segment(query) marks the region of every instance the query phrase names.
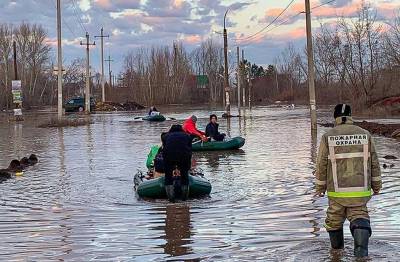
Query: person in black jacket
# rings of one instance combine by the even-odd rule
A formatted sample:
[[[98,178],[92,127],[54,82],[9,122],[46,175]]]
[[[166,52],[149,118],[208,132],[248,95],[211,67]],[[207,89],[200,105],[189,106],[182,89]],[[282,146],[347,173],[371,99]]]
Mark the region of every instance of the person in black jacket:
[[[223,141],[226,135],[222,133],[222,134],[218,132],[219,125],[217,122],[217,117],[215,114],[211,114],[213,115],[210,115],[210,122],[206,127],[206,136],[210,138],[210,140],[221,141]]]
[[[169,132],[162,137],[163,143],[163,154],[165,173],[165,187],[168,198],[171,202],[175,202],[175,197],[174,176],[180,176],[182,196],[182,200],[186,200],[188,196],[189,192],[189,171],[191,167],[192,147],[192,142],[190,136],[185,133],[181,125],[174,125],[170,128]]]

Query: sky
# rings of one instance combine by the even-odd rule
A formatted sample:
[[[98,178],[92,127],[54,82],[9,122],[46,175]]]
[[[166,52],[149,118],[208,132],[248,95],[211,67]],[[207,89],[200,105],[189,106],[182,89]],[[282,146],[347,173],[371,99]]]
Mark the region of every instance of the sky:
[[[124,56],[130,52],[135,52],[138,48],[163,45],[171,45],[175,41],[181,41],[186,49],[190,51],[199,46],[202,41],[211,38],[222,45],[222,38],[223,18],[225,11],[229,9],[227,16],[228,44],[230,49],[234,51],[238,45],[244,49],[246,58],[252,62],[262,65],[269,65],[290,42],[300,49],[305,45],[305,27],[304,0],[241,0],[237,1],[227,0],[61,0],[62,10],[62,32],[64,61],[68,63],[75,58],[85,58],[85,48],[79,44],[84,38],[86,30],[89,34],[91,41],[96,41],[96,46],[91,48],[91,64],[95,69],[100,69],[100,40],[92,37],[100,34],[100,28],[104,27],[104,34],[111,36],[105,39],[105,57],[111,56],[113,72],[118,72],[122,70]],[[55,57],[57,39],[56,34],[56,0],[0,0],[0,22],[16,24],[24,22],[41,24],[47,30],[48,36],[47,42],[53,46],[53,56]],[[311,0],[313,31],[317,30],[320,24],[334,22],[338,16],[355,17],[363,0]],[[370,0],[371,7],[376,11],[378,21],[383,24],[388,24],[400,11],[400,0]],[[289,5],[289,6],[277,20],[276,17]],[[275,22],[268,26],[275,19]]]

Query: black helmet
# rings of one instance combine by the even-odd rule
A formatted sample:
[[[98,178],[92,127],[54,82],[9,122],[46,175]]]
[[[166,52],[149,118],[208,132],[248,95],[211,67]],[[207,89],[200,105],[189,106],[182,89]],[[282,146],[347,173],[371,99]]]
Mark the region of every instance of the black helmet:
[[[334,118],[342,117],[351,116],[351,109],[350,105],[344,104],[339,104],[335,106],[334,113]]]

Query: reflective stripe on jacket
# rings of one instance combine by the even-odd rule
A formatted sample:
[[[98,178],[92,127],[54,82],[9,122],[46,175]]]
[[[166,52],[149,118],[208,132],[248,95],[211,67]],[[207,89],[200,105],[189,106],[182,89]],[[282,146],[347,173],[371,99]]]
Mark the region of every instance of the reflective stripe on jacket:
[[[378,159],[373,140],[369,132],[353,124],[351,117],[347,117],[343,125],[341,117],[337,119],[336,126],[323,135],[319,150],[316,177],[316,186],[317,192],[324,193],[326,190],[329,198],[339,202],[345,206],[356,206],[366,204],[371,196],[371,188],[375,191],[379,191],[382,185],[380,168]]]

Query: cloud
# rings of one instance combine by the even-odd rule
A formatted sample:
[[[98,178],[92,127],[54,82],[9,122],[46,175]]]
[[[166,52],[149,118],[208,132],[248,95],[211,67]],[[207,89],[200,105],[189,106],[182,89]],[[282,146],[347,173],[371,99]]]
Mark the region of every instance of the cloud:
[[[150,16],[165,17],[187,17],[189,18],[191,14],[192,5],[188,1],[182,0],[148,0],[145,6],[143,6],[143,10]]]
[[[106,55],[111,52],[116,72],[120,68],[125,54],[137,48],[145,46],[170,45],[177,40],[181,40],[189,51],[203,40],[208,38],[213,30],[219,30],[223,23],[223,14],[230,8],[227,19],[230,39],[247,36],[252,32],[257,32],[281,12],[283,8],[272,8],[275,2],[247,0],[232,1],[222,0],[75,0],[73,1],[62,1],[62,13],[63,19],[62,26],[64,59],[68,62],[78,57],[85,57],[84,47],[79,46],[79,42],[88,30],[92,42],[94,35],[99,35],[102,26],[105,34],[110,34],[110,38],[106,40]],[[288,17],[293,16],[304,10],[304,2],[299,0],[297,4],[292,5],[277,23],[287,20],[286,25],[265,34],[260,34],[250,41],[248,57],[258,63],[264,63],[273,59],[272,53],[291,41],[300,44],[304,42],[304,20],[304,13],[288,20]],[[56,9],[53,0],[10,0],[5,3],[0,11],[2,21],[18,24],[23,21],[31,23],[38,23],[44,26],[48,33],[47,42],[52,46],[56,46]],[[320,19],[324,22],[333,21],[335,17],[340,15],[355,16],[362,0],[337,0],[327,5],[313,10],[313,17]],[[371,5],[378,10],[378,20],[384,20],[393,17],[400,4],[398,0],[374,0]],[[91,49],[91,60],[96,68],[100,64],[99,51],[99,45]],[[261,6],[270,6],[264,13],[252,9]],[[320,5],[328,0],[312,0],[312,6]],[[56,49],[52,49],[54,57]]]
[[[363,4],[363,0],[337,0],[334,2],[324,5],[322,5],[328,1],[314,0],[311,3],[313,17],[321,19],[325,19],[341,17],[352,18],[357,17],[359,10]],[[376,1],[370,3],[372,8],[376,10],[379,19],[383,20],[394,17],[394,10],[399,9],[400,7],[400,3],[391,1]],[[293,24],[300,20],[305,20],[305,15],[300,13],[305,12],[304,3],[293,4],[277,21],[275,25],[287,20],[286,24]],[[259,20],[260,23],[268,23],[277,17],[284,9],[282,8],[274,8],[266,10],[264,17]]]
[[[117,12],[121,11],[125,9],[139,9],[141,5],[141,1],[139,0],[94,0],[94,5],[100,8],[105,11],[110,12]]]
[[[197,44],[201,42],[202,41],[202,37],[199,35],[193,35],[189,36],[185,36],[183,39],[184,42],[188,44]]]

